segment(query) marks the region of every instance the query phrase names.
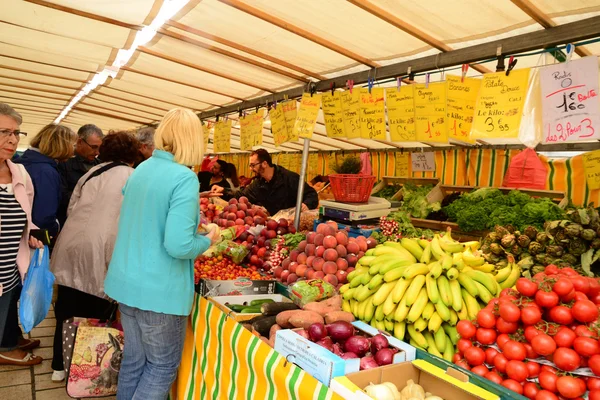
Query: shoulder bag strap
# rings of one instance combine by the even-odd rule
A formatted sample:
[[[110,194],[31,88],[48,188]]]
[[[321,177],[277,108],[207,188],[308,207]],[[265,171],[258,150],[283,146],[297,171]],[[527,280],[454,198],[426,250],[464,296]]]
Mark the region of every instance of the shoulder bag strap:
[[[127,164],[120,162],[112,162],[98,169],[88,176],[84,183],[83,183],[82,187],[91,179],[98,176],[107,171],[115,167],[120,166],[126,166]]]

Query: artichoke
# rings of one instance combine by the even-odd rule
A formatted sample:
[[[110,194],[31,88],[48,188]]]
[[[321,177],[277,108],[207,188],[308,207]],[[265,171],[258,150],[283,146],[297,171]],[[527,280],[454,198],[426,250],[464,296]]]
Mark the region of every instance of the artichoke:
[[[555,244],[546,247],[546,253],[550,256],[557,258],[561,257],[563,255],[564,251],[563,247]]]
[[[521,254],[523,252],[523,248],[521,248],[518,244],[514,244],[509,250],[510,252],[513,256],[517,256]]]
[[[508,264],[508,260],[504,259],[501,260],[494,265],[496,265],[496,269],[501,269],[507,266]]]
[[[569,209],[566,214],[569,219],[577,224],[581,224],[582,222],[582,220],[578,210],[574,209]]]
[[[515,243],[515,236],[512,234],[507,234],[502,237],[501,244],[505,249],[511,248]]]
[[[485,244],[485,243],[481,246],[480,251],[483,253],[491,253],[490,244]]]
[[[575,238],[570,241],[569,248],[569,253],[577,257],[579,257],[588,250],[586,243],[580,238]]]
[[[535,265],[532,269],[531,271],[534,275],[538,273],[546,271],[545,270],[545,266],[541,265]]]
[[[495,232],[492,232],[487,235],[486,239],[489,239],[490,243],[499,242],[502,236]]]
[[[562,243],[568,243],[569,239],[569,237],[565,230],[559,229],[561,230],[557,230],[554,236],[555,241]]]
[[[493,243],[490,245],[490,249],[492,253],[496,255],[500,255],[504,254],[504,249],[497,243]]]
[[[524,259],[528,257],[532,257],[532,256],[529,252],[525,251],[519,255],[519,260],[520,260]]]
[[[591,243],[591,248],[595,250],[596,250],[600,249],[600,238],[595,238]]]
[[[562,260],[570,266],[580,265],[580,258],[572,254],[568,253],[562,256]]]
[[[530,257],[520,260],[517,264],[522,270],[525,269],[530,269],[535,263],[534,259],[530,255]]]
[[[533,255],[538,255],[544,251],[544,249],[543,245],[538,242],[531,242],[528,248],[530,254]]]
[[[568,236],[572,238],[579,238],[583,230],[583,227],[579,224],[570,224],[570,225],[566,227],[565,231]]]
[[[533,226],[529,226],[525,228],[523,233],[529,237],[531,241],[532,240],[536,240],[536,238],[538,234],[538,230],[534,227]]]
[[[555,264],[559,262],[559,259],[550,255],[551,254],[546,254],[545,260],[544,261],[544,265],[546,265],[546,266],[551,264]]]
[[[549,240],[549,239],[548,235],[544,232],[541,232],[537,234],[535,239],[533,239],[543,245],[547,244]]]
[[[505,227],[498,225],[496,225],[494,229],[496,234],[501,238],[510,233]]]
[[[545,263],[547,254],[543,253],[539,253],[541,254],[536,254],[534,258],[535,258],[536,263],[543,264],[541,265],[546,265]]]
[[[585,239],[583,240],[591,241],[595,239],[596,237],[596,232],[592,229],[591,229],[587,228],[589,229],[584,229],[581,234],[581,238]]]
[[[520,235],[517,240],[518,241],[518,245],[524,248],[527,248],[529,245],[531,241],[530,237],[527,235]]]
[[[506,226],[506,230],[507,229],[509,233],[514,234],[516,230],[516,228],[511,224],[510,224]]]

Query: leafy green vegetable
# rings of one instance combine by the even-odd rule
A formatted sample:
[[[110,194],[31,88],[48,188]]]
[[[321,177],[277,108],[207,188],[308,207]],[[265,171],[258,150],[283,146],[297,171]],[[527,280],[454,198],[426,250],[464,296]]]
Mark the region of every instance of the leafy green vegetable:
[[[285,241],[284,245],[291,250],[293,250],[297,248],[300,242],[306,238],[307,237],[303,234],[298,232],[299,233],[293,233],[295,234],[289,233],[283,236],[283,237]]]
[[[432,185],[417,186],[409,182],[402,187],[403,201],[402,205],[400,208],[415,218],[426,218],[429,213],[433,211],[437,211],[441,209],[441,204],[437,202],[430,204],[427,199],[427,196],[433,187]]]
[[[378,192],[372,195],[373,197],[377,197],[382,198],[389,200],[401,189],[401,186],[397,185],[390,185],[392,186],[387,186]]]

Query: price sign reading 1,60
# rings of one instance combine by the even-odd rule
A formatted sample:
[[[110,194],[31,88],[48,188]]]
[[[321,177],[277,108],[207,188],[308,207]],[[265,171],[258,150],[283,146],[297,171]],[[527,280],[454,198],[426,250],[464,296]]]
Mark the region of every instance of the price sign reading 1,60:
[[[502,118],[498,118],[496,121],[493,117],[488,117],[485,121],[485,125],[487,126],[486,131],[489,132],[493,132],[497,129],[502,132],[509,131],[509,126],[507,123],[503,123]]]
[[[585,109],[585,104],[579,103],[579,99],[575,91],[569,93],[565,92],[562,93],[562,104],[555,107],[562,112],[566,112],[580,110]]]

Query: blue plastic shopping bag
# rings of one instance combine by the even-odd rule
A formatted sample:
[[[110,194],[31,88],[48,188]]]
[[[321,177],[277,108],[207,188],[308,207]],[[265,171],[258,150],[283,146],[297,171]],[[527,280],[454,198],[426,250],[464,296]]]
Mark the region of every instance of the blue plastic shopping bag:
[[[51,304],[53,291],[53,286],[55,278],[49,268],[49,251],[47,246],[42,249],[36,249],[30,264],[24,283],[20,298],[19,315],[21,323],[25,332],[27,333],[44,320],[49,310]]]

